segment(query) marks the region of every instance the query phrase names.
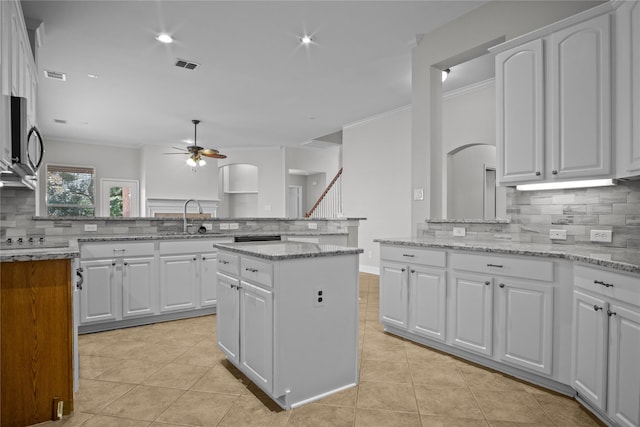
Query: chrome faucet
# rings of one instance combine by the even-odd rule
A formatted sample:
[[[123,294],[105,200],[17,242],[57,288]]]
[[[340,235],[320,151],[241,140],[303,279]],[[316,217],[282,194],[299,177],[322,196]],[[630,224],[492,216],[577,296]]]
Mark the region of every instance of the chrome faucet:
[[[203,214],[203,210],[201,205],[199,201],[195,199],[189,199],[185,202],[184,206],[183,221],[183,232],[187,233],[187,207],[190,202],[194,202],[198,205],[199,214]]]

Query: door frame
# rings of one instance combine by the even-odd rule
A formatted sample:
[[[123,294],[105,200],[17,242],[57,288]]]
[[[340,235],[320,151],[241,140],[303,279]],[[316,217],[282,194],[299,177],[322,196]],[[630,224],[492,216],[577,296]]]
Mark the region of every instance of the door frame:
[[[140,217],[139,181],[130,179],[122,179],[102,178],[100,181],[100,208],[101,216],[108,217],[110,216],[109,207],[109,188],[123,184],[121,187],[126,186],[132,189],[130,204],[131,213],[130,217]]]

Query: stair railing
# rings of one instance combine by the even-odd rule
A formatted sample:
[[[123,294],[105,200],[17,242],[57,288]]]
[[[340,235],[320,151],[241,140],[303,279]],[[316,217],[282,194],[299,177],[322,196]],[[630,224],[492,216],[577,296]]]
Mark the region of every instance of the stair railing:
[[[341,167],[312,208],[305,214],[305,218],[335,218],[342,215],[342,184],[341,177],[343,169]]]

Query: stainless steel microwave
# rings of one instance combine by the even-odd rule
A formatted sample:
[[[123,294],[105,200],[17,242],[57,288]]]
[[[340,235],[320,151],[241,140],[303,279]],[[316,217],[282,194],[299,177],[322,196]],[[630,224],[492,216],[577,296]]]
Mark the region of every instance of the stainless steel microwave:
[[[35,126],[29,128],[27,122],[27,99],[22,97],[11,96],[11,132],[12,162],[11,169],[22,176],[34,176],[42,163],[44,152],[44,144],[40,133]]]

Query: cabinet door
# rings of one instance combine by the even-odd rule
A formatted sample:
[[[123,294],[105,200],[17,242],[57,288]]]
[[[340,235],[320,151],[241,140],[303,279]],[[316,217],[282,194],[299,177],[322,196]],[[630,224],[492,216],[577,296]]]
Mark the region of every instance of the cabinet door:
[[[217,253],[208,253],[206,254],[202,254],[200,269],[200,276],[199,280],[200,286],[200,307],[216,306],[217,272]]]
[[[493,279],[488,277],[474,277],[454,275],[452,282],[452,345],[483,355],[491,356],[493,352],[493,338],[492,334],[493,326]]]
[[[218,273],[217,292],[218,297],[216,315],[217,323],[217,345],[220,350],[224,352],[229,359],[237,365],[239,364],[239,323],[240,319],[239,304],[239,280],[222,274]]]
[[[421,267],[409,266],[409,292],[410,296],[409,307],[408,326],[410,331],[423,336],[441,341],[445,341],[446,311],[446,272],[442,270],[432,269],[428,269]]]
[[[610,417],[622,426],[635,427],[640,426],[640,311],[628,309],[611,303],[609,314],[609,331],[610,335],[609,342],[608,412]]]
[[[271,390],[273,382],[273,295],[271,291],[252,285],[242,280],[240,288],[240,364],[247,376],[267,390]]]
[[[117,307],[120,306],[118,299],[117,288],[120,282],[116,276],[116,264],[114,260],[104,260],[84,261],[80,263],[84,271],[85,280],[80,295],[80,323],[83,324],[115,320],[119,320],[120,315]]]
[[[195,296],[197,259],[196,255],[177,255],[173,256],[160,256],[161,267],[160,280],[160,311],[164,312],[182,310],[195,308]]]
[[[157,300],[158,288],[156,274],[157,264],[154,257],[146,257],[142,258],[125,258],[123,261],[123,280],[122,284],[123,312],[123,318],[140,316],[157,314]]]
[[[498,161],[501,169],[499,177],[500,183],[536,181],[544,178],[544,87],[544,56],[542,39],[538,39],[496,55],[496,81]]]
[[[597,175],[608,175],[611,170],[611,85],[610,16],[606,14],[555,33],[550,36],[550,100],[551,124],[550,133],[552,164],[552,176],[556,178],[587,178]]]
[[[10,47],[9,43],[10,35],[9,31],[10,23],[8,8],[11,5],[7,2],[0,2],[0,170],[5,170],[11,163],[10,117],[10,99],[8,96],[10,92],[8,81],[10,74],[9,64],[10,54]]]
[[[406,265],[395,264],[383,262],[381,266],[380,285],[380,318],[381,322],[389,324],[393,326],[405,329],[407,328],[408,314],[408,274]]]
[[[504,280],[500,282],[498,291],[498,324],[499,356],[501,360],[541,373],[550,375],[552,371],[553,315],[553,286],[530,283],[516,283]]]
[[[601,299],[575,290],[573,294],[573,344],[572,385],[582,398],[588,399],[596,407],[604,411],[606,407],[606,394],[607,332],[608,317],[606,313],[608,308],[607,303]]]

